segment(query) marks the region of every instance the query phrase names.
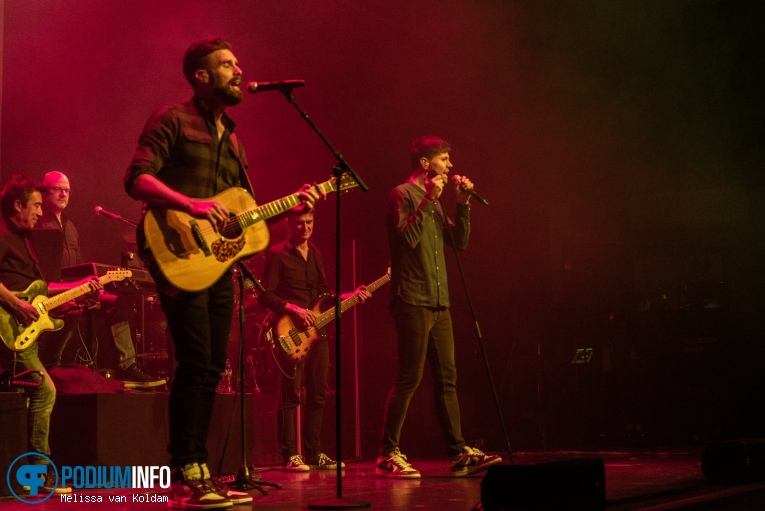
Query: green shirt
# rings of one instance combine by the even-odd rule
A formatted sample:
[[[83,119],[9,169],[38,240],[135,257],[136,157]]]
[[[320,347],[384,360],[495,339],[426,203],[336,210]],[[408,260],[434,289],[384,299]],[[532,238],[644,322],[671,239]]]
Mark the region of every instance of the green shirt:
[[[470,205],[458,204],[455,221],[449,223],[455,240],[451,239],[440,205],[431,201],[425,197],[425,191],[414,183],[406,182],[393,189],[388,198],[387,211],[387,227],[391,259],[391,274],[394,296],[411,305],[433,307],[450,307],[444,251],[444,242],[461,250],[466,249],[470,231]]]

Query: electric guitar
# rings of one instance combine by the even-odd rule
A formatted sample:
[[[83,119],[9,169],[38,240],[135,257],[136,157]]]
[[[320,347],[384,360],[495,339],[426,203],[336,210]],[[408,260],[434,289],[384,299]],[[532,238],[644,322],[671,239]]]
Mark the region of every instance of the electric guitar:
[[[217,233],[209,221],[195,218],[184,212],[171,209],[152,208],[147,211],[143,224],[143,235],[151,253],[164,277],[176,288],[186,291],[200,291],[211,286],[238,260],[263,251],[269,244],[270,235],[265,221],[302,203],[297,193],[258,207],[252,196],[245,189],[234,187],[205,200],[217,201],[233,213],[221,231]],[[323,194],[348,190],[359,185],[349,176],[344,174],[339,181],[335,178],[313,186]]]
[[[335,306],[322,311],[322,306],[331,300],[331,296],[325,293],[316,298],[312,304],[311,309],[317,317],[315,324],[301,331],[294,323],[288,313],[277,315],[271,312],[263,322],[271,327],[264,330],[265,341],[269,343],[278,355],[296,364],[304,362],[315,342],[326,339],[326,332],[323,328],[335,319]],[[367,286],[366,290],[371,293],[390,281],[390,268],[385,275]],[[361,301],[356,293],[339,304],[343,313]]]
[[[60,330],[64,324],[63,320],[49,317],[50,311],[78,297],[91,292],[90,284],[86,283],[48,298],[47,296],[48,288],[47,284],[41,280],[35,280],[25,291],[13,292],[16,296],[30,303],[39,312],[39,319],[27,326],[19,325],[14,316],[4,308],[0,308],[0,340],[11,350],[17,352],[23,351],[32,345],[43,332],[50,330]],[[132,271],[120,269],[107,272],[98,279],[103,284],[126,279],[132,277]]]

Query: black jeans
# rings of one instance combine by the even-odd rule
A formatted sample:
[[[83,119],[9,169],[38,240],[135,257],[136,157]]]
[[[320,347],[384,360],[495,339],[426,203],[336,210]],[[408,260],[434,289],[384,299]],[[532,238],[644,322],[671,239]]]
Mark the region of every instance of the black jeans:
[[[302,453],[306,460],[312,460],[321,452],[320,441],[323,416],[323,410],[327,395],[327,380],[329,361],[329,350],[327,341],[320,341],[315,344],[304,364],[297,365],[294,380],[281,374],[280,397],[278,408],[277,426],[280,448],[284,461],[287,462],[291,456],[297,454],[295,411],[300,402],[301,380],[304,374],[306,392],[302,426]]]
[[[200,292],[180,292],[174,296],[159,292],[163,311],[166,315],[175,350],[175,358],[178,363],[170,393],[169,404],[169,416],[170,438],[168,450],[171,456],[170,466],[175,467],[194,462],[206,462],[208,455],[206,444],[216,393],[216,388],[224,368],[227,355],[226,349],[232,320],[234,303],[232,274],[228,271],[212,287]]]
[[[400,436],[410,401],[421,380],[427,359],[433,375],[435,405],[438,420],[447,444],[447,454],[451,457],[460,454],[465,444],[461,431],[460,413],[456,388],[457,375],[454,354],[454,341],[451,318],[449,310],[410,305],[396,299],[390,308],[396,325],[398,344],[399,374],[387,399],[383,432],[380,451],[380,455],[386,455],[399,446]]]

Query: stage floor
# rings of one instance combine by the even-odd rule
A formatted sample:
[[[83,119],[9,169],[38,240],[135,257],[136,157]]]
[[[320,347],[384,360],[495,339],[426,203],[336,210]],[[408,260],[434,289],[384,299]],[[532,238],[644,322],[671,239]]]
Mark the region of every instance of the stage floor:
[[[736,486],[709,485],[701,472],[699,453],[516,453],[513,460],[516,464],[568,460],[585,457],[600,457],[605,461],[606,509],[621,511],[641,509],[688,509],[708,511],[716,510],[765,510],[765,482]],[[446,461],[410,460],[424,475],[420,480],[391,480],[375,476],[373,461],[348,462],[342,482],[342,494],[345,499],[369,502],[373,509],[396,510],[430,509],[442,511],[469,511],[480,501],[482,474],[459,478],[450,477]],[[282,489],[270,488],[267,496],[253,490],[253,508],[285,511],[303,509],[318,501],[337,497],[337,481],[335,472],[286,473],[273,467],[259,467],[256,474],[265,481],[282,484]],[[32,507],[11,497],[0,499],[0,509],[4,511],[77,509],[140,510],[168,509],[165,503],[133,502],[132,497],[136,490],[74,490],[78,503],[65,502],[58,495]],[[122,503],[109,502],[109,496],[125,495],[127,502]],[[84,502],[84,496],[101,496],[103,503]],[[251,509],[240,505],[233,509]],[[573,505],[570,509],[581,509]]]

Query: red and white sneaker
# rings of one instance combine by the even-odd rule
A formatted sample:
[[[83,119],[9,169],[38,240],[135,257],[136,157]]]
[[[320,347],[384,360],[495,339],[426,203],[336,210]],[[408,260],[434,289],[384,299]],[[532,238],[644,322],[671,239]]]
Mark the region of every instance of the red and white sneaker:
[[[210,483],[217,490],[218,494],[227,498],[235,505],[252,503],[253,499],[249,493],[235,489],[219,481],[218,479],[212,478],[208,467],[206,463],[201,463],[200,467],[202,474],[202,479]]]
[[[465,446],[462,453],[456,456],[451,459],[451,469],[452,475],[459,477],[475,473],[486,469],[490,466],[502,462],[502,458],[496,455],[486,454],[478,449]]]
[[[310,468],[305,462],[300,454],[295,454],[290,457],[288,461],[284,465],[282,469],[286,471],[297,472],[309,471]]]
[[[206,510],[231,507],[233,504],[227,497],[220,495],[210,481],[203,480],[201,469],[198,463],[190,463],[181,467],[177,467],[171,471],[171,479],[170,496],[168,500],[168,507],[178,509]]]
[[[421,477],[420,472],[412,467],[408,462],[406,456],[402,454],[398,448],[387,455],[378,457],[375,471],[377,475],[389,478],[400,479],[412,479]]]

